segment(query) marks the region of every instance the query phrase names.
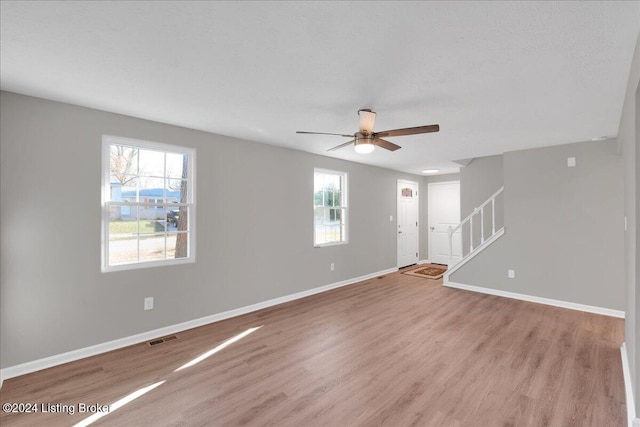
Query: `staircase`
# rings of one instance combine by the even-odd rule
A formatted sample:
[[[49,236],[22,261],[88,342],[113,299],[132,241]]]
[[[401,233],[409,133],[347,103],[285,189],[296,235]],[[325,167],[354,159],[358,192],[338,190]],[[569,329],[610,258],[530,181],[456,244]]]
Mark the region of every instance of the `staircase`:
[[[448,231],[449,241],[449,267],[444,276],[444,284],[449,283],[449,276],[481,252],[504,234],[505,230],[504,225],[496,230],[496,205],[500,208],[499,212],[503,213],[503,204],[501,198],[496,204],[496,200],[503,194],[504,188],[503,186],[478,207],[459,224],[454,227],[450,226]],[[454,235],[462,233],[463,239],[463,243],[467,241],[463,238],[468,236],[468,245],[463,246],[463,251],[461,259],[454,264],[453,248],[453,244]],[[491,215],[491,220],[490,224],[485,218],[485,211],[487,211],[487,215]],[[465,247],[469,247],[467,253]]]

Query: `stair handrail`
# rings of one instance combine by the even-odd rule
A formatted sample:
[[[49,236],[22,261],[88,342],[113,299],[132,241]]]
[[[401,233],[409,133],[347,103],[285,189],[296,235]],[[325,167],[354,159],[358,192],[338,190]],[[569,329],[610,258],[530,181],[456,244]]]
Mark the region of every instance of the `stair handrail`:
[[[492,223],[492,229],[490,238],[496,234],[495,219],[495,200],[504,190],[504,186],[503,186],[498,190],[484,202],[473,210],[467,217],[456,226],[454,227],[449,226],[448,232],[449,238],[449,268],[452,268],[453,250],[453,234],[464,226],[468,221],[470,224],[470,252],[467,256],[472,253],[474,249],[473,240],[473,217],[479,214],[481,218],[480,222],[481,226],[481,239],[480,246],[485,242],[484,229],[484,208],[489,204],[491,204]]]

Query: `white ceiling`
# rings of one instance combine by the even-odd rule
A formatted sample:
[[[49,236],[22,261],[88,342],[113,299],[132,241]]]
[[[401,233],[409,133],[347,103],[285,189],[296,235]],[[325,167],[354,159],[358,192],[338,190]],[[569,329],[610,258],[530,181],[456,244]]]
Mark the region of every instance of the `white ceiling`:
[[[635,43],[640,33],[640,2],[140,2],[2,2],[0,11],[1,89],[310,152],[416,173],[433,168],[452,173],[459,169],[451,160],[499,154],[505,151],[589,140],[600,135],[616,136]],[[378,112],[375,131],[439,123],[440,133],[388,138],[404,148],[393,153],[378,148],[372,155],[356,154],[351,147],[327,154],[326,150],[347,140],[339,137],[296,135],[295,130],[349,133],[357,131],[357,110],[365,107]]]

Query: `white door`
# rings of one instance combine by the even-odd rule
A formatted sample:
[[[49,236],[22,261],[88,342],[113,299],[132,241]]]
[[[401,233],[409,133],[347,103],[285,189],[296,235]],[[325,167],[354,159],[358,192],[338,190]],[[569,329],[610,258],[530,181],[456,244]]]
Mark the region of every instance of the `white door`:
[[[419,236],[418,219],[419,206],[418,199],[418,183],[410,181],[398,180],[397,191],[398,204],[397,213],[397,248],[398,268],[418,263],[418,240]]]
[[[452,182],[432,183],[428,183],[429,230],[428,228],[429,242],[429,261],[433,263],[450,265],[450,245],[448,232],[450,226],[454,227],[460,223],[460,185],[459,181],[450,181]],[[462,245],[461,232],[459,229],[453,236],[452,246],[453,252],[452,265],[458,262],[462,257]]]

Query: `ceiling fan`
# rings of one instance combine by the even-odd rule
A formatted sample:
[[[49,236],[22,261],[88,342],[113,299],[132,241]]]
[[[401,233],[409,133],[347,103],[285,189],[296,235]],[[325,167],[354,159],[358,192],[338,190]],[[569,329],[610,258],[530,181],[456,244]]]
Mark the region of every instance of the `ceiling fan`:
[[[358,111],[359,119],[359,131],[352,135],[331,133],[298,131],[295,133],[305,134],[332,135],[353,138],[348,142],[331,148],[326,151],[333,151],[353,144],[356,152],[361,153],[371,153],[376,146],[392,151],[402,148],[395,144],[381,138],[435,132],[439,132],[439,124],[399,129],[390,130],[378,132],[373,132],[373,127],[376,117],[376,113],[369,109],[362,109]]]

